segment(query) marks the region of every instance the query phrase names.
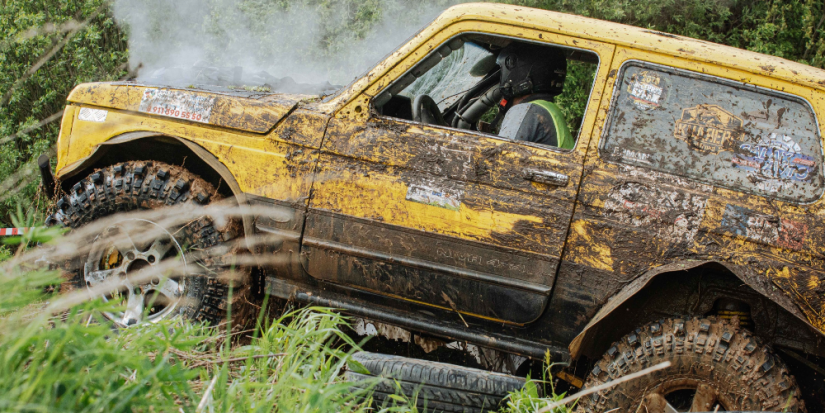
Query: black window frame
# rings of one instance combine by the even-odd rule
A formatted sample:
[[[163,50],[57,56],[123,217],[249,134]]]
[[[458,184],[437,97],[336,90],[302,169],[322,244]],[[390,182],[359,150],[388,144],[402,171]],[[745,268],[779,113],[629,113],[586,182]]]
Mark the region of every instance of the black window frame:
[[[474,135],[480,137],[497,139],[509,143],[514,143],[552,152],[563,154],[575,153],[580,148],[582,126],[588,111],[592,105],[599,104],[593,101],[593,92],[596,87],[599,72],[605,63],[602,56],[596,51],[583,48],[544,41],[539,41],[515,36],[496,33],[476,31],[468,31],[455,34],[442,42],[439,46],[435,47],[416,63],[384,87],[369,100],[370,112],[380,119],[390,120],[417,126],[423,125],[429,127],[436,128],[450,132],[459,132]],[[424,62],[439,50],[457,39],[471,35],[481,35],[514,40],[519,42],[535,44],[541,46],[554,47],[591,54],[596,57],[596,68],[593,78],[590,83],[590,88],[582,119],[575,140],[575,146],[570,149],[564,149],[548,145],[525,141],[516,141],[505,138],[499,135],[486,132],[455,128],[450,126],[427,124],[406,119],[380,114],[375,102],[390,98],[381,96],[386,93],[394,96],[409,87],[409,84],[396,91],[397,85],[403,78],[414,71]],[[609,44],[602,41],[595,42]],[[570,35],[563,36],[574,37]]]

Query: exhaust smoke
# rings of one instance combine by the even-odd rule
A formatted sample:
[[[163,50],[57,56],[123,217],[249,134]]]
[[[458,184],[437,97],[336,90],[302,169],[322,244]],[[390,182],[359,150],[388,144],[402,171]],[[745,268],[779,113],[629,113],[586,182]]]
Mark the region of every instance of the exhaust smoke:
[[[376,63],[436,17],[448,7],[462,2],[461,0],[424,0],[410,3],[404,0],[115,0],[114,13],[117,20],[129,30],[130,68],[138,68],[137,80],[176,84],[265,85],[275,91],[295,92],[302,89],[295,84],[330,82],[334,84],[346,84]],[[323,90],[335,87],[328,83],[317,89]]]

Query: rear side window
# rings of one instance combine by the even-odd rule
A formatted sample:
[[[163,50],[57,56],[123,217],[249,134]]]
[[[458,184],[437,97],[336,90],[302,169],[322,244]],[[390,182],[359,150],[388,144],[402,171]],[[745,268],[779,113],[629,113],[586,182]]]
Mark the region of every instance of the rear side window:
[[[631,62],[623,66],[614,96],[606,133],[600,148],[601,156],[607,160],[634,165],[682,176],[729,188],[795,202],[811,202],[819,198],[823,191],[822,150],[816,119],[808,103],[799,98],[710,76],[638,62]]]

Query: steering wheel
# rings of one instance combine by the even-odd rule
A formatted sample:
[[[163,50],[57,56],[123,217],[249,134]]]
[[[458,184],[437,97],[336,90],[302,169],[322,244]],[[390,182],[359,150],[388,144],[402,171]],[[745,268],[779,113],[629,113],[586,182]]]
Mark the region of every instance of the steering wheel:
[[[429,95],[418,95],[413,99],[412,110],[412,116],[414,121],[429,124],[433,124],[443,126],[447,126],[447,125],[437,104]]]

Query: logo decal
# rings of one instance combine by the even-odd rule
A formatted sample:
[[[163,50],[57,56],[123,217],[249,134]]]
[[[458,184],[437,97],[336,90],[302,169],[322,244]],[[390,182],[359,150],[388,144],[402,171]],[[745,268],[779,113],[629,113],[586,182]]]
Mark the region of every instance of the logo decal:
[[[630,149],[615,147],[614,150],[614,155],[626,161],[646,164],[648,165],[652,164],[651,160],[652,154],[639,151],[635,151]]]
[[[768,137],[762,137],[757,144],[745,143],[741,144],[731,160],[734,167],[747,171],[758,180],[757,184],[761,189],[774,192],[782,188],[784,184],[794,182],[804,182],[809,180],[816,172],[817,163],[813,157],[803,154],[800,145],[789,136],[782,134],[773,133]]]
[[[722,233],[726,233],[741,236],[753,241],[769,245],[774,245],[794,250],[799,250],[803,248],[807,237],[808,227],[806,223],[777,217],[761,213],[744,207],[728,204],[725,209],[719,229]]]
[[[676,138],[686,141],[690,146],[706,153],[716,154],[725,149],[726,143],[735,138],[741,133],[742,119],[716,105],[702,104],[691,108],[684,109],[680,118],[676,123],[674,134]]]

